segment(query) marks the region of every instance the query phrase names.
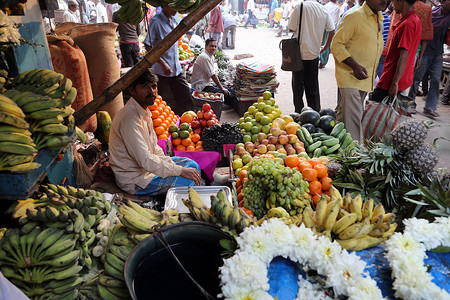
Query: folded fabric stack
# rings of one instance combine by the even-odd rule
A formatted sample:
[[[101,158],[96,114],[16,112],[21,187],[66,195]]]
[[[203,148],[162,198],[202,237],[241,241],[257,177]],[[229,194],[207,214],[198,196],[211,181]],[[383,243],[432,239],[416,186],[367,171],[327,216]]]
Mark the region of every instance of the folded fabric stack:
[[[239,100],[244,101],[256,100],[262,95],[264,91],[268,90],[275,93],[279,83],[276,78],[276,73],[273,66],[265,64],[254,63],[250,64],[241,63],[236,66],[236,75],[234,83],[236,94]]]

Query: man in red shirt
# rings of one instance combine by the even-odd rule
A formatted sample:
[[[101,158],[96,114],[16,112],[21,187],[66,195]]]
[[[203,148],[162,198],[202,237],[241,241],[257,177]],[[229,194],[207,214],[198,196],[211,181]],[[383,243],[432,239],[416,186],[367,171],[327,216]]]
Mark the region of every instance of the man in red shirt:
[[[394,0],[393,2],[395,11],[402,14],[402,18],[393,26],[393,36],[386,55],[385,63],[381,78],[373,92],[372,100],[380,102],[386,97],[394,98],[400,92],[408,88],[412,85],[413,81],[415,57],[421,37],[422,27],[420,21],[415,12],[414,7],[415,0]]]
[[[215,39],[218,43],[218,45],[221,45],[220,39],[221,37],[221,33],[224,32],[223,20],[221,11],[219,6],[217,6],[211,10],[210,16],[209,27],[209,31],[211,34],[211,38]],[[221,50],[221,47],[218,48]]]

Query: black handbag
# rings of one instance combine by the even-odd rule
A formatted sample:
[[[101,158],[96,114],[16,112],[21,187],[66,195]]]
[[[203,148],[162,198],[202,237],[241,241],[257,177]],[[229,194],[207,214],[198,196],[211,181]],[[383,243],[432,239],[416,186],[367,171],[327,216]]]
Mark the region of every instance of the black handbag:
[[[299,41],[300,41],[301,24],[302,20],[302,15],[303,3],[301,3],[299,25],[298,36],[297,38],[293,37],[286,39],[281,40],[279,46],[282,53],[282,62],[281,69],[285,71],[292,71],[294,72],[303,70],[303,64],[301,56],[300,47]]]

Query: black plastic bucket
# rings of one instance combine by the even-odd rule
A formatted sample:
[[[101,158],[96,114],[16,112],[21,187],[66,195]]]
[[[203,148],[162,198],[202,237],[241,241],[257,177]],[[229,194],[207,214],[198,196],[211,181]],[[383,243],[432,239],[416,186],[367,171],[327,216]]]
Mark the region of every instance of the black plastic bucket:
[[[179,265],[171,253],[163,244],[167,242],[170,247],[180,262],[196,282],[215,299],[220,292],[219,267],[223,265],[223,261],[221,257],[222,248],[218,242],[222,239],[231,239],[231,237],[217,226],[201,222],[184,222],[162,228],[159,233],[150,236],[138,244],[129,255],[125,264],[125,280],[132,299],[138,300],[147,299],[181,299],[185,300],[192,299],[199,300],[207,298]]]

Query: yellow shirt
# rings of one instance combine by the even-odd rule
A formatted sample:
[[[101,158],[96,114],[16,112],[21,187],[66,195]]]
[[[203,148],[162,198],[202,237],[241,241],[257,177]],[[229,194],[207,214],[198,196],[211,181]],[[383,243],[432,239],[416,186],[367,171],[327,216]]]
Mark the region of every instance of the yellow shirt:
[[[282,17],[283,10],[284,9],[279,7],[275,9],[274,12],[274,19],[278,21],[280,21]]]
[[[381,12],[374,13],[368,5],[364,2],[363,6],[344,17],[337,30],[331,44],[331,51],[335,59],[335,72],[338,88],[354,88],[359,90],[368,92],[373,90],[373,83],[376,75],[376,71],[383,48],[382,24],[383,18]],[[351,56],[355,61],[366,69],[368,73],[368,78],[363,80],[358,80],[353,74],[353,70],[342,61]]]
[[[150,109],[144,109],[131,97],[126,104],[116,115],[113,121],[110,134],[109,146],[110,156],[110,165],[115,175],[117,185],[127,193],[136,194],[136,185],[144,189],[156,175],[164,178],[170,176],[180,176],[182,167],[175,164],[170,157],[164,155],[163,151],[157,143],[157,137],[154,131]]]

